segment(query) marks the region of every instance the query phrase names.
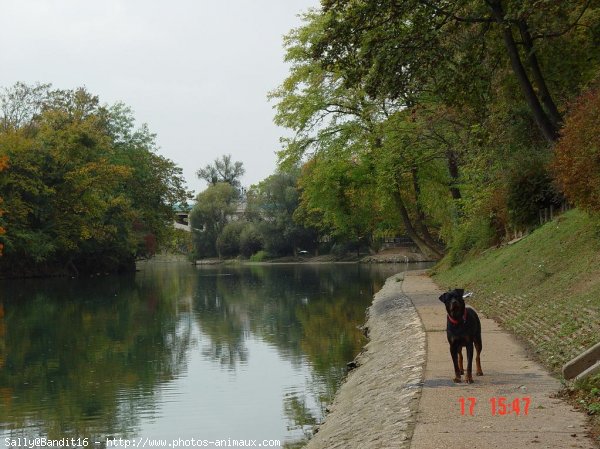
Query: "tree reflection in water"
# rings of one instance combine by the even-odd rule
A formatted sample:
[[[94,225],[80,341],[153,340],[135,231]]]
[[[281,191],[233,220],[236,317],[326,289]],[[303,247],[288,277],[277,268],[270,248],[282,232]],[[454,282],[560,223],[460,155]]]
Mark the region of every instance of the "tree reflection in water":
[[[359,326],[364,321],[365,311],[375,293],[390,273],[377,273],[370,267],[358,266],[306,265],[268,266],[256,265],[241,269],[227,268],[203,268],[197,279],[198,285],[195,289],[194,312],[203,332],[209,336],[209,342],[203,353],[221,364],[229,370],[235,370],[237,365],[246,363],[249,355],[245,345],[246,338],[258,338],[275,346],[282,358],[297,366],[307,362],[312,367],[312,376],[307,389],[312,395],[311,401],[294,393],[285,394],[283,408],[289,423],[288,429],[301,429],[306,435],[324,415],[325,408],[331,401],[346,372],[346,363],[356,356],[365,342]],[[317,410],[307,405],[308,401],[317,405]]]
[[[291,385],[282,396],[282,418],[287,421],[288,440],[285,447],[296,447],[295,437],[310,435],[311,429],[322,417],[345,374],[345,366],[360,350],[364,342],[358,326],[363,323],[365,308],[390,272],[357,265],[249,266],[202,269],[181,265],[148,264],[136,277],[103,276],[85,280],[61,279],[0,283],[0,437],[29,436],[103,438],[112,435],[126,437],[138,434],[144,422],[155,419],[156,410],[161,407],[161,389],[188,375],[188,365],[197,355],[232,376],[252,359],[251,340],[275,349],[281,362],[308,373],[303,385]]]
[[[95,437],[113,434],[128,435],[134,433],[139,421],[139,410],[151,409],[156,385],[172,380],[185,368],[190,342],[190,321],[176,315],[176,303],[182,292],[176,279],[171,279],[170,285],[158,290],[145,288],[132,277],[114,277],[110,276],[83,281],[61,280],[47,280],[42,283],[30,281],[11,281],[11,289],[2,288],[4,315],[1,319],[0,348],[3,366],[0,372],[0,392],[2,404],[0,416],[4,436],[19,437],[43,435],[49,438],[76,437]]]

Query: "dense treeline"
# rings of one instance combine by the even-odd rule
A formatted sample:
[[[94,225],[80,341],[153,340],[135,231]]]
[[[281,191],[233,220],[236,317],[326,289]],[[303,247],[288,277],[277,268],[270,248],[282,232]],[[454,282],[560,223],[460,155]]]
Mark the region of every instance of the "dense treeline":
[[[239,179],[244,173],[243,164],[239,162],[232,163],[230,155],[226,155],[198,171],[198,176],[208,182],[209,186],[196,197],[196,203],[190,214],[190,222],[193,233],[194,247],[193,258],[219,257],[230,258],[240,256],[247,258],[254,256],[254,260],[263,260],[264,258],[297,255],[298,250],[313,251],[317,249],[317,234],[315,229],[299,224],[294,218],[294,214],[299,204],[299,194],[297,186],[298,172],[293,170],[273,174],[248,190],[243,190]]]
[[[374,244],[379,237],[405,233],[410,236],[425,254],[435,258],[448,254],[454,262],[470,250],[498,243],[516,230],[525,230],[539,223],[539,209],[561,206],[565,200],[598,210],[600,203],[598,93],[593,81],[600,72],[600,10],[599,1],[511,0],[402,1],[362,1],[322,0],[320,9],[305,14],[303,25],[286,36],[287,60],[291,66],[288,78],[270,95],[276,102],[276,123],[294,131],[279,154],[282,170],[301,166],[299,220],[335,237]]]
[[[44,275],[60,273],[79,274],[89,272],[125,271],[134,269],[135,259],[153,254],[158,246],[171,238],[174,205],[188,199],[181,171],[174,163],[156,153],[155,137],[145,125],[135,129],[132,111],[121,103],[110,106],[101,105],[98,98],[84,89],[68,90],[54,90],[48,85],[29,86],[19,83],[0,94],[0,156],[9,166],[0,176],[0,195],[3,199],[2,227],[7,231],[1,238],[4,246],[0,266],[1,275]]]
[[[289,76],[269,96],[276,104],[275,122],[294,131],[279,153],[279,171],[246,191],[240,185],[244,165],[225,156],[197,172],[209,187],[198,195],[190,216],[195,257],[281,256],[332,249],[377,249],[383,238],[406,234],[432,260],[448,255],[451,262],[459,261],[467,252],[497,244],[540,223],[540,210],[562,207],[567,202],[593,212],[600,211],[599,128],[600,0],[551,0],[361,1],[323,0],[319,9],[305,13],[303,25],[285,38]],[[0,96],[0,239],[4,255],[0,260],[1,274],[48,274],[131,269],[136,258],[152,255],[161,244],[173,244],[171,222],[175,205],[183,205],[187,197],[179,167],[155,153],[155,138],[145,126],[136,129],[131,111],[122,104],[106,106],[83,89],[69,91],[53,90],[49,85],[15,85]]]

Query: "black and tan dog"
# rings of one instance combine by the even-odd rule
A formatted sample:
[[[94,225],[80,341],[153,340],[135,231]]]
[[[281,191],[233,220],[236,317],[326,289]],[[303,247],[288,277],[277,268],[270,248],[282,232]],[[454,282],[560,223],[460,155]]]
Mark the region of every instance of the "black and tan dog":
[[[473,309],[466,307],[463,296],[465,290],[461,289],[455,289],[442,294],[439,298],[445,305],[447,313],[447,337],[450,347],[450,352],[454,367],[455,375],[454,382],[461,382],[461,375],[464,374],[462,348],[466,346],[467,358],[467,373],[465,381],[468,383],[473,383],[472,372],[473,350],[475,346],[476,354],[476,374],[479,376],[483,375],[480,362],[480,354],[482,349],[481,326],[479,318],[477,314]]]

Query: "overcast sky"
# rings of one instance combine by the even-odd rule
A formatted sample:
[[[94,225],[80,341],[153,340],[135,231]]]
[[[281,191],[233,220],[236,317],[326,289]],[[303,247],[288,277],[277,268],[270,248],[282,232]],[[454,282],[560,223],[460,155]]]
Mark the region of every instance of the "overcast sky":
[[[282,36],[301,23],[297,15],[319,5],[319,0],[119,0],[86,1],[77,0],[17,0],[3,3],[0,19],[1,62],[0,87],[8,87],[19,81],[30,83],[51,83],[55,88],[68,89],[84,86],[104,103],[123,102],[131,107],[139,124],[146,122],[157,137],[160,154],[171,159],[183,168],[189,188],[199,193],[207,185],[196,178],[195,171],[224,154],[232,154],[234,160],[243,162],[247,172],[241,182],[247,186],[258,182],[274,172],[280,136],[287,132],[273,125],[273,105],[266,100],[267,92],[278,86],[286,76],[287,68],[283,61]]]

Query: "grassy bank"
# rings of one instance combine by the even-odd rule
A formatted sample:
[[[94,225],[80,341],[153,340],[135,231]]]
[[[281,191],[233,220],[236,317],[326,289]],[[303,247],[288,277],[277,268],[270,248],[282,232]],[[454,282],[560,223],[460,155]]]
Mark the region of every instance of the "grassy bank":
[[[469,302],[526,342],[539,360],[559,376],[563,364],[600,340],[600,226],[579,210],[572,210],[538,229],[520,241],[502,248],[491,249],[459,265],[450,268],[440,263],[434,273],[434,278],[440,285],[450,288],[463,287],[476,293]],[[589,382],[577,386],[571,391],[586,411],[595,415],[597,429],[600,416],[600,375]]]

